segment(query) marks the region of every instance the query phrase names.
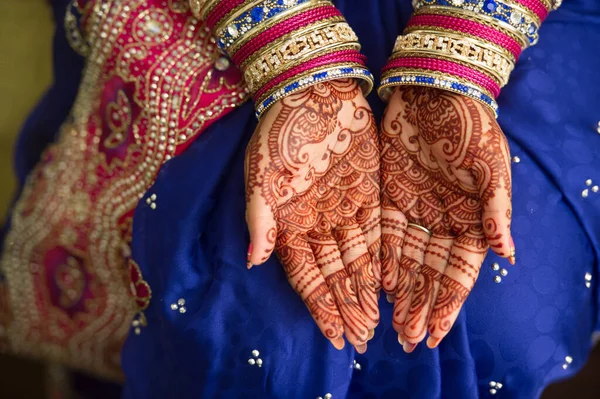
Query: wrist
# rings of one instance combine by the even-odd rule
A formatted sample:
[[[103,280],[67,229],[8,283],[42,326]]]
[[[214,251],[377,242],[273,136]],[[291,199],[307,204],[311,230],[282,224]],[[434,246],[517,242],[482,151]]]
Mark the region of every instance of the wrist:
[[[403,35],[398,38],[392,56],[383,71],[379,94],[384,99],[388,98],[392,87],[400,85],[414,85],[435,87],[470,97],[484,104],[497,113],[496,99],[502,87],[507,83],[522,50],[537,42],[539,28],[554,3],[550,0],[496,0],[492,2],[480,0],[415,0],[415,11]]]
[[[205,18],[208,25],[214,32],[217,44],[242,71],[248,88],[255,101],[258,118],[278,100],[317,83],[342,78],[356,78],[363,81],[363,91],[368,94],[373,85],[373,78],[365,65],[367,60],[361,55],[358,39],[339,11],[333,6],[330,0],[226,0],[219,2],[212,0],[192,0],[198,4],[192,7],[200,18]],[[200,8],[200,2],[204,3],[204,8]]]

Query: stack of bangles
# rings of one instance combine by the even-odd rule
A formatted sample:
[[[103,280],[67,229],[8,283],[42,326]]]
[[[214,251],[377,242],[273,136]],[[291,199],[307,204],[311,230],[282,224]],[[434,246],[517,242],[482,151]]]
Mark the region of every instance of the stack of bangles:
[[[551,10],[558,8],[561,1],[557,0],[413,0],[415,10],[403,34],[397,39],[392,56],[383,70],[379,94],[382,99],[388,100],[395,86],[406,85],[430,86],[466,95],[487,105],[497,114],[498,107],[496,101],[501,89],[508,81],[515,64],[523,50],[537,42],[539,27]]]
[[[258,118],[279,100],[316,83],[343,78],[358,78],[366,96],[373,88],[373,78],[366,66],[366,59],[361,53],[357,36],[330,0],[190,0],[191,8],[195,15],[206,23],[213,33],[219,47],[242,71],[248,88],[254,99]]]

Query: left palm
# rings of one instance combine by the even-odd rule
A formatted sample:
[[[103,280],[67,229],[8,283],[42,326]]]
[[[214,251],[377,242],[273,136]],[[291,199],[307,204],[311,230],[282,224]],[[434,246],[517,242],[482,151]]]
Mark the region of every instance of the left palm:
[[[510,239],[511,196],[510,156],[507,142],[491,111],[468,97],[432,88],[410,87],[397,89],[391,100],[383,120],[381,141],[382,173],[382,263],[383,290],[395,297],[393,324],[405,349],[409,352],[429,333],[428,346],[435,347],[451,328],[475,282],[489,246],[502,257],[514,256]],[[431,237],[426,231],[415,226],[421,226],[432,232]]]

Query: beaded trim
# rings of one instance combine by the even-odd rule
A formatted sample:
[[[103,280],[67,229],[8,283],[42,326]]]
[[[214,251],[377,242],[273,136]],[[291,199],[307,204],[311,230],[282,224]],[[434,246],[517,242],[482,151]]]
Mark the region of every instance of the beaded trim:
[[[427,9],[444,8],[462,9],[484,15],[506,23],[521,34],[525,36],[530,44],[535,44],[539,38],[538,33],[541,22],[538,16],[531,11],[517,5],[508,2],[504,0],[417,0],[415,3],[415,11],[427,6]]]
[[[332,80],[343,78],[360,78],[372,87],[374,79],[372,74],[365,67],[343,67],[327,70],[321,70],[287,85],[281,89],[272,94],[259,104],[256,109],[256,115],[258,119],[277,101],[285,97],[317,83]],[[366,96],[370,90],[364,89]]]
[[[495,100],[483,93],[477,86],[468,84],[449,77],[441,77],[434,73],[424,71],[419,74],[413,74],[403,73],[402,76],[392,76],[382,79],[378,94],[383,98],[390,97],[389,88],[402,85],[414,85],[435,87],[455,92],[461,94],[466,95],[491,107],[497,118],[498,114],[498,106]],[[384,92],[388,89],[388,93]]]

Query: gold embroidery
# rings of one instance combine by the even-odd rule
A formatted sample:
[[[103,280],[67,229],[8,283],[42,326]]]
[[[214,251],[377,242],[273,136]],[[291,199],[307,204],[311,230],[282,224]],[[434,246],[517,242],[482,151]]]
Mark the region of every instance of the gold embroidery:
[[[138,334],[146,321],[143,311],[150,302],[150,288],[141,275],[139,267],[130,258],[131,227],[133,210],[155,178],[162,164],[179,153],[213,121],[248,98],[239,73],[229,75],[212,68],[219,55],[207,28],[201,26],[188,10],[184,14],[177,1],[141,0],[105,0],[94,4],[84,29],[90,49],[79,92],[69,119],[62,127],[57,142],[46,151],[41,161],[30,175],[14,211],[0,266],[5,279],[0,281],[0,347],[17,353],[50,359],[112,379],[121,378],[119,352],[130,327]]]

